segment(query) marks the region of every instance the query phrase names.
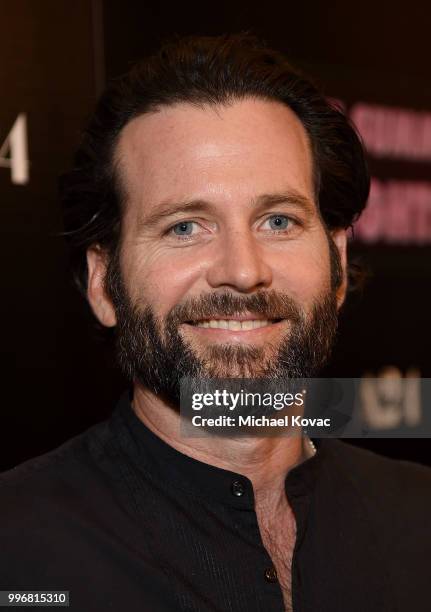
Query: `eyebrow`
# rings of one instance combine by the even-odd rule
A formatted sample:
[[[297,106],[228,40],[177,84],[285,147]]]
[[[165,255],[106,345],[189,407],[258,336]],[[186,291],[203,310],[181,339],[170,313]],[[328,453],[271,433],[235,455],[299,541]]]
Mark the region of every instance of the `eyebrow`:
[[[163,219],[174,216],[176,214],[214,211],[216,206],[209,201],[198,199],[179,202],[163,202],[159,204],[154,212],[140,218],[139,225],[141,227],[151,228],[159,224]],[[251,208],[262,209],[279,204],[290,205],[300,209],[305,213],[309,215],[315,214],[316,210],[314,202],[296,191],[289,190],[283,192],[271,194],[263,194],[255,198],[251,202]]]

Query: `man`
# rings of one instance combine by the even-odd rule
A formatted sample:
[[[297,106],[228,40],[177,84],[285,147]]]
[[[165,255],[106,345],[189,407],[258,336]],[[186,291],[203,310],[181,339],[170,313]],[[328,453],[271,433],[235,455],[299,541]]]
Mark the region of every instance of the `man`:
[[[1,590],[69,591],[71,609],[82,611],[300,611],[339,612],[426,609],[430,543],[431,473],[427,468],[376,456],[330,438],[314,444],[305,436],[181,436],[180,385],[183,377],[282,380],[315,376],[329,357],[336,331],[337,313],[345,298],[349,278],[346,251],[346,230],[364,208],[368,193],[368,178],[360,141],[344,116],[327,101],[279,55],[246,36],[175,40],[111,86],[100,102],[62,192],[75,276],[100,324],[115,328],[119,364],[133,384],[109,421],[96,426],[52,452],[0,476]]]

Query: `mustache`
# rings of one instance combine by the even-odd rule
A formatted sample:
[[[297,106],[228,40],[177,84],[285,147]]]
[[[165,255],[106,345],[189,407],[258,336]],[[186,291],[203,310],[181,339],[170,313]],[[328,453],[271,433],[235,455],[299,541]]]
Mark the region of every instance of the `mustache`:
[[[272,290],[242,296],[229,293],[211,293],[191,298],[186,301],[175,306],[166,318],[169,324],[194,323],[203,319],[220,318],[224,316],[239,316],[247,313],[259,315],[267,320],[286,319],[299,323],[303,320],[302,310],[293,298],[286,294]]]

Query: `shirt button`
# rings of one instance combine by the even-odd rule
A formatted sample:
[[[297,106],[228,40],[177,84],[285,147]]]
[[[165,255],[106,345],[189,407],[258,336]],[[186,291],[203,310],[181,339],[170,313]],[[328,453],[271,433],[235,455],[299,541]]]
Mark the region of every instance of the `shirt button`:
[[[268,582],[273,583],[277,582],[277,573],[276,568],[272,567],[270,568],[266,568],[264,574],[265,578]]]
[[[241,497],[245,492],[245,488],[244,484],[240,481],[239,480],[235,480],[234,482],[233,480],[231,487],[231,491],[234,496]]]

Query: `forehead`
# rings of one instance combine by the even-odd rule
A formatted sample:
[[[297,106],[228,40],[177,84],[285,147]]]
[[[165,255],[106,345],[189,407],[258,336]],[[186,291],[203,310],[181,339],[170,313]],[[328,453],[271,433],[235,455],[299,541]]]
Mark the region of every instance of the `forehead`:
[[[206,105],[199,107],[187,103],[164,107],[157,111],[139,116],[128,123],[121,132],[116,150],[116,162],[128,207],[136,208],[141,212],[149,211],[160,202],[197,197],[232,206],[254,199],[262,194],[291,189],[310,200],[314,199],[312,154],[308,136],[298,117],[286,106],[277,102],[255,99],[245,99],[226,105]]]

